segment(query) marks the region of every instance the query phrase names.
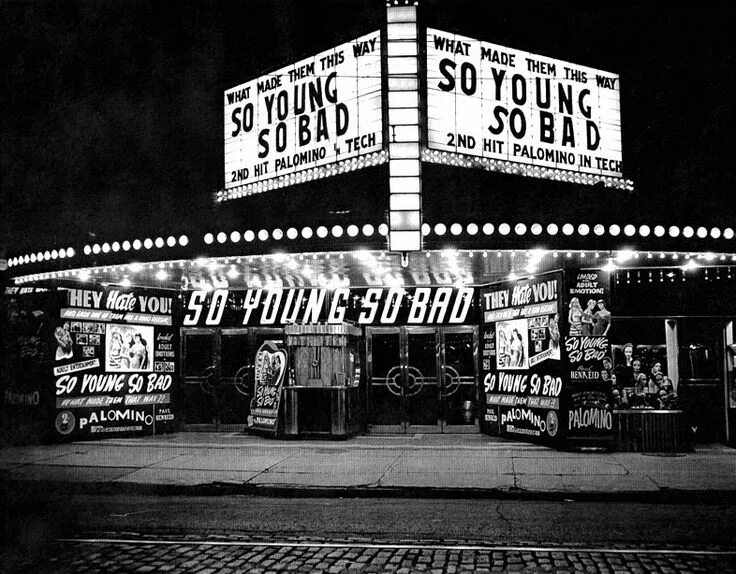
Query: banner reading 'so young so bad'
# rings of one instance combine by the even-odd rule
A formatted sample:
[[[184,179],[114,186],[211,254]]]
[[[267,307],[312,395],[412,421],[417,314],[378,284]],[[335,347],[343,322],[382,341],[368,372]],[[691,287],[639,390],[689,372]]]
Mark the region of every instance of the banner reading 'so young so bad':
[[[558,439],[560,431],[560,401],[562,393],[561,358],[559,317],[561,286],[561,274],[553,273],[530,279],[497,284],[481,289],[480,302],[483,316],[481,362],[486,409],[484,424],[488,432],[522,440],[535,440],[548,443]]]
[[[178,328],[174,327],[174,299],[170,293],[110,287],[102,289],[69,289],[53,334],[55,346],[53,368],[56,413],[54,426],[57,438],[75,438],[146,432],[153,432],[173,423],[175,418],[171,403],[172,388],[178,371]]]
[[[232,291],[226,289],[189,291],[184,293],[182,324],[186,327],[241,326],[274,326],[296,323],[307,324],[351,322],[358,325],[409,325],[474,324],[476,320],[476,304],[475,289],[468,287],[396,287],[392,288],[339,288],[335,289],[315,288],[273,289],[260,288]]]

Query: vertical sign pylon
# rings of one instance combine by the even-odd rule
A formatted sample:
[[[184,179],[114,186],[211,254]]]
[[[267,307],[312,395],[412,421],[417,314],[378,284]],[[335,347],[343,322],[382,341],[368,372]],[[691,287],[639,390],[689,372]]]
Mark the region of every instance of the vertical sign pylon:
[[[420,147],[421,143],[421,120],[419,90],[419,68],[417,10],[415,3],[402,1],[387,4],[386,44],[387,48],[387,98],[389,169],[389,250],[402,252],[419,251],[422,247],[422,195]]]

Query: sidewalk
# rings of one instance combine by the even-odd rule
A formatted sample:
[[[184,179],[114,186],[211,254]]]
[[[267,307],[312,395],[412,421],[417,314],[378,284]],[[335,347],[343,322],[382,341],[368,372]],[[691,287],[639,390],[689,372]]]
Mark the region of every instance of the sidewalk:
[[[654,455],[635,453],[562,452],[536,445],[505,441],[482,435],[447,435],[361,436],[339,441],[313,440],[284,441],[235,433],[181,433],[169,435],[38,446],[0,448],[0,481],[30,481],[71,484],[86,489],[105,487],[114,490],[125,488],[162,492],[223,487],[237,493],[315,493],[375,496],[402,495],[562,496],[607,496],[612,498],[702,495],[736,498],[736,450],[720,445],[702,446],[692,453],[677,455]]]

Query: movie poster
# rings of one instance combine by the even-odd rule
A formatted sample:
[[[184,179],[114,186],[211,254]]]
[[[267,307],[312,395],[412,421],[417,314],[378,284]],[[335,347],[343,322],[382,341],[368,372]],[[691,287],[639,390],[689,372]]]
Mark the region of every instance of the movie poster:
[[[282,390],[288,370],[288,354],[286,349],[280,341],[266,340],[256,353],[255,364],[255,383],[254,396],[251,402],[251,413],[248,418],[248,428],[266,430],[276,433],[278,429],[278,419]]]
[[[558,440],[560,435],[560,400],[562,389],[559,312],[562,275],[555,273],[528,279],[492,285],[481,290],[480,299],[483,316],[482,334],[483,342],[481,365],[484,385],[486,411],[484,419],[484,428],[489,433],[522,440],[533,440],[547,443]]]
[[[592,270],[586,270],[568,271],[568,324],[569,330],[567,335],[571,337],[588,336],[597,336],[610,337],[611,322],[609,276],[607,272],[597,269]]]
[[[153,371],[153,362],[152,351],[154,347],[154,328],[150,326],[128,325],[114,324],[116,325],[106,325],[106,350],[105,354],[106,364],[106,370],[112,372],[131,372],[140,371],[149,372]]]
[[[513,369],[525,370],[529,368],[529,324],[527,319],[516,319],[516,320],[497,322],[496,326],[496,335],[498,343],[498,351],[496,359],[496,363],[497,369],[504,369],[515,370]]]
[[[599,270],[574,270],[567,272],[568,322],[568,332],[564,344],[564,356],[568,381],[566,398],[567,410],[567,432],[568,440],[578,444],[593,445],[613,439],[613,401],[611,377],[611,352],[608,336],[611,330],[610,291],[608,287],[608,274]]]
[[[56,439],[92,438],[103,436],[161,432],[175,421],[172,404],[173,387],[176,380],[178,345],[178,329],[174,327],[173,314],[174,299],[170,292],[115,287],[66,290],[56,325],[53,329],[53,387],[56,411],[53,423]]]

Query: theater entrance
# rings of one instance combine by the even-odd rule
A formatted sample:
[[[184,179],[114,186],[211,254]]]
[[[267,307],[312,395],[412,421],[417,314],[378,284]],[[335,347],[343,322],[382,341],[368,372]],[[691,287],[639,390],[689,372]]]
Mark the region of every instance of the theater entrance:
[[[182,332],[182,386],[179,398],[184,420],[188,430],[242,430],[246,424],[253,392],[255,355],[261,344],[266,340],[284,340],[283,330],[274,328],[183,328]]]
[[[477,369],[478,331],[476,326],[457,327],[375,327],[366,329],[367,361],[367,374],[369,382],[368,405],[369,431],[373,433],[479,433],[478,412]]]

